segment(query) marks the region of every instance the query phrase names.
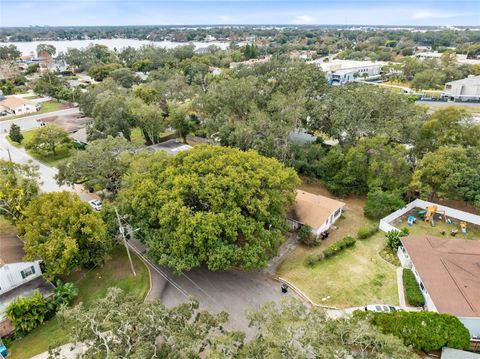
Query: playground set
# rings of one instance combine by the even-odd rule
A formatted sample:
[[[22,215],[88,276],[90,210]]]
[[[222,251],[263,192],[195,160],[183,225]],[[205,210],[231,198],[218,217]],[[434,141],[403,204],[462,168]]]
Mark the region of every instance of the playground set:
[[[426,209],[418,211],[417,214],[420,220],[424,221],[426,223],[430,223],[432,227],[435,227],[435,217],[440,220],[449,225],[453,225],[454,223],[451,218],[448,218],[444,210],[439,210],[436,205],[426,206]],[[455,237],[459,230],[464,234],[467,234],[467,223],[464,221],[459,221],[459,228],[455,228],[451,230],[450,235]],[[410,227],[414,225],[417,221],[417,217],[411,213],[407,219],[407,225]],[[445,234],[443,230],[443,235]]]

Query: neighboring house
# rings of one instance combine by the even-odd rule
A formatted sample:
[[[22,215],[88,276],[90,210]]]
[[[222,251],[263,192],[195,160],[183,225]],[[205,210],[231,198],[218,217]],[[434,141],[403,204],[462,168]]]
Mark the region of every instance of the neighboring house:
[[[425,300],[425,306],[427,310],[456,316],[470,332],[472,338],[480,338],[480,241],[474,240],[437,238],[428,236],[410,236],[401,238],[402,245],[398,250],[398,256],[403,267],[411,268],[419,285]]]
[[[49,282],[43,278],[40,266],[40,261],[21,262],[24,255],[23,248],[23,244],[17,237],[4,235],[1,239],[0,246],[0,321],[0,337],[10,334],[13,330],[11,323],[5,315],[5,311],[9,304],[17,298],[21,296],[26,297],[31,296],[35,290],[39,290],[46,298],[54,293],[54,286]]]
[[[448,98],[453,101],[480,101],[480,76],[474,76],[472,75],[464,79],[448,82],[445,85],[443,96]]]
[[[148,150],[155,152],[159,151],[160,150],[167,152],[169,154],[174,155],[182,151],[189,150],[194,147],[187,144],[181,143],[174,139],[170,139],[170,140],[156,144],[148,146]]]
[[[34,102],[12,95],[8,96],[3,96],[0,92],[0,113],[19,115],[22,114],[37,112],[38,108]]]
[[[340,85],[359,80],[371,80],[380,78],[383,66],[387,65],[387,62],[381,62],[345,60],[340,60],[336,59],[331,61],[325,62],[321,59],[315,60],[308,62],[315,64],[320,67],[322,71],[326,73],[328,83],[332,85]]]
[[[323,232],[327,231],[340,217],[345,206],[345,203],[323,196],[314,194],[297,189],[295,203],[291,210],[287,214],[287,220],[292,228],[296,229],[303,225],[311,226],[313,235],[319,236]]]

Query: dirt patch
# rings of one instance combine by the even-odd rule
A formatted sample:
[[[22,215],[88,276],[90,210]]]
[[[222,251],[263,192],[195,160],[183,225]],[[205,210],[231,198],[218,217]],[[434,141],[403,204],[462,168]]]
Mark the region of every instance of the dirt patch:
[[[86,126],[92,119],[79,114],[73,115],[64,115],[48,116],[41,119],[45,123],[51,123],[56,125],[62,128],[69,133],[78,131],[78,130],[86,127]]]

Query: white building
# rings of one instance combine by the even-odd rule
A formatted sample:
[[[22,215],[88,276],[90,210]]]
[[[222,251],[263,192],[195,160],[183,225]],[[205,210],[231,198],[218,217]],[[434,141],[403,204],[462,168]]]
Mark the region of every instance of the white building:
[[[340,85],[359,80],[371,80],[380,78],[382,67],[388,64],[387,62],[381,62],[345,60],[336,59],[326,62],[319,60],[310,61],[309,63],[313,63],[320,67],[322,71],[326,73],[327,81],[332,85]]]
[[[312,233],[317,236],[326,231],[339,219],[345,206],[345,203],[323,196],[314,194],[300,190],[297,190],[294,205],[287,215],[287,220],[290,224],[292,228],[296,229],[303,225],[309,225],[312,229]]]
[[[446,83],[443,95],[453,101],[480,101],[480,76],[474,76],[472,75],[464,79],[453,81]]]
[[[38,111],[37,105],[33,102],[13,95],[7,96],[3,96],[0,92],[0,112],[3,112],[5,114],[12,114],[17,115],[36,112]]]
[[[410,236],[401,238],[402,245],[398,250],[398,256],[403,267],[411,268],[422,292],[427,310],[456,316],[469,331],[472,338],[480,338],[480,241],[460,239],[449,239],[426,236]]]

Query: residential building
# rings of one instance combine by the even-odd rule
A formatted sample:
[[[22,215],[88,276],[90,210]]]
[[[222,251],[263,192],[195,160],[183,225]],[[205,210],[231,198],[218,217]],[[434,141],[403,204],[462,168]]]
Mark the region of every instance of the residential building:
[[[0,91],[0,113],[17,115],[29,113],[37,112],[38,108],[34,102],[12,95],[8,96],[3,96]]]
[[[425,306],[427,310],[457,316],[469,331],[472,338],[480,338],[480,241],[461,239],[453,239],[437,238],[429,236],[409,236],[401,238],[402,245],[398,250],[398,256],[403,267],[411,268],[413,272],[425,299]]]
[[[181,143],[179,142],[175,139],[169,139],[167,141],[152,145],[148,146],[148,150],[150,150],[154,152],[161,150],[166,152],[169,154],[174,155],[182,151],[189,150],[193,148],[193,147],[187,144]]]
[[[23,244],[17,237],[4,235],[1,239],[0,246],[0,321],[0,337],[10,334],[13,330],[11,323],[5,315],[5,311],[9,304],[17,298],[21,296],[26,297],[31,296],[36,289],[41,292],[44,297],[52,295],[54,291],[54,285],[43,278],[39,260],[28,262],[23,262],[22,259],[25,254],[23,251]]]
[[[320,67],[322,71],[326,73],[327,81],[332,85],[340,85],[359,80],[372,80],[380,78],[383,66],[387,65],[387,62],[376,61],[378,62],[366,61],[342,60],[335,59],[325,62],[323,59],[310,61],[309,63],[313,63]]]
[[[312,229],[312,233],[317,236],[326,231],[339,219],[346,204],[331,198],[306,192],[301,190],[297,190],[294,206],[291,209],[287,214],[287,222],[295,229],[299,228],[302,225],[309,225]]]
[[[449,82],[445,84],[445,88],[443,94],[443,96],[448,98],[453,101],[480,101],[480,76],[474,76],[472,75],[464,79]]]

